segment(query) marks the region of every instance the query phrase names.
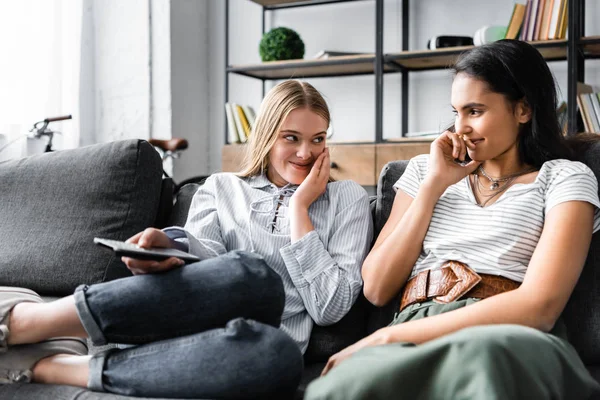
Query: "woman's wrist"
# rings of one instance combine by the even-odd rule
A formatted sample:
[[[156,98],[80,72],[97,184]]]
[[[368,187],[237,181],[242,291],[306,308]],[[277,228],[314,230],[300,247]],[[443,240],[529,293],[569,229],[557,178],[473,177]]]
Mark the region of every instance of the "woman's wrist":
[[[291,211],[306,212],[308,212],[308,207],[309,209],[310,204],[307,205],[302,203],[302,202],[297,199],[293,197],[290,200],[289,207]]]
[[[428,175],[420,186],[420,191],[422,191],[429,196],[431,196],[437,200],[438,200],[448,187],[449,186],[444,183],[429,176]]]

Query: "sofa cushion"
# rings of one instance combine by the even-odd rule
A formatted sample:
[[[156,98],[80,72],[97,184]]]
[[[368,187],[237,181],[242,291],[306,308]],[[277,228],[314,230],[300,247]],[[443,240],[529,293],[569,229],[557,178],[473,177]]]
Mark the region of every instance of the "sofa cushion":
[[[43,295],[70,295],[78,285],[96,283],[129,275],[129,271],[112,252],[92,243],[95,236],[122,240],[154,224],[160,200],[162,173],[162,165],[159,155],[146,141],[127,140],[56,152],[0,163],[0,274],[0,285],[29,287]]]
[[[393,186],[403,173],[408,164],[408,160],[392,161],[384,166],[379,177],[377,188],[377,195],[376,206],[374,214],[374,237],[378,236],[388,218],[392,208],[396,192],[394,191]],[[368,334],[372,333],[378,329],[388,325],[392,320],[395,312],[399,309],[400,298],[398,296],[382,307],[374,307],[369,316],[367,330]]]
[[[585,267],[563,314],[564,319],[567,326],[569,340],[575,347],[586,364],[600,364],[600,232],[596,232],[593,236]],[[583,154],[581,161],[590,167],[600,183],[600,143],[596,142],[590,145]]]
[[[189,210],[194,195],[201,186],[199,183],[190,183],[183,186],[177,191],[173,208],[167,223],[167,226],[178,226],[183,227],[186,223]]]
[[[367,322],[370,311],[373,307],[361,293],[355,303],[347,314],[341,320],[334,324],[327,326],[321,326],[315,325],[312,330],[308,346],[304,356],[305,362],[308,364],[318,362],[324,362],[328,360],[330,356],[355,343],[367,335]]]

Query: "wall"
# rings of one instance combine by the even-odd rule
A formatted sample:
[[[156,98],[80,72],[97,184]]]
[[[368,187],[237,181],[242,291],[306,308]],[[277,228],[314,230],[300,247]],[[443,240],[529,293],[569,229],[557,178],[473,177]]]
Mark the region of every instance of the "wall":
[[[322,49],[374,52],[374,38],[375,1],[351,2],[275,11],[267,13],[267,27],[286,26],[295,30],[301,35],[306,47],[305,58],[309,58]],[[514,0],[454,0],[450,2],[438,0],[412,0],[410,4],[410,50],[424,50],[429,37],[445,34],[473,36],[475,31],[485,25],[507,25]],[[332,141],[361,141],[374,139],[374,78],[370,76],[307,79],[324,93],[330,105],[335,131]],[[409,131],[437,130],[453,120],[449,102],[451,79],[448,71],[411,72],[410,83]],[[261,35],[261,7],[248,0],[230,0],[229,47],[230,65],[259,63],[258,46]],[[210,64],[210,77],[211,105],[219,111],[210,114],[211,147],[215,152],[224,141],[223,86],[224,55],[222,48],[224,29],[224,2],[210,2],[210,52],[215,57]],[[400,74],[386,74],[384,90],[384,138],[400,137],[401,109],[400,96],[401,85]],[[401,0],[384,0],[384,53],[399,52],[401,45]],[[259,80],[230,74],[229,101],[248,103],[257,108],[261,99],[261,85]],[[586,35],[600,35],[600,4],[595,0],[586,0]],[[586,81],[600,87],[600,60],[586,60]],[[557,79],[562,94],[566,99],[566,62],[551,62],[550,66]],[[211,159],[210,169],[219,170],[216,160]]]
[[[127,138],[149,138],[150,87],[149,50],[149,0],[108,1],[104,0],[93,0],[94,70],[94,98],[95,142],[102,142]]]
[[[211,156],[208,145],[210,134],[208,116],[214,103],[209,102],[210,97],[208,87],[210,54],[208,44],[208,1],[186,0],[171,1],[171,60],[172,136],[186,138],[189,142],[190,150],[183,153],[181,158],[174,163],[175,180],[180,181],[189,177],[200,175],[206,175],[211,172],[208,168]]]
[[[125,2],[118,0],[84,0],[84,32],[82,42],[83,57],[81,99],[83,130],[81,145],[130,138],[150,138],[167,139],[179,136],[188,140],[192,151],[185,152],[178,161],[164,165],[167,172],[172,172],[177,182],[192,176],[209,173],[209,134],[208,54],[208,1],[182,0],[129,0]]]

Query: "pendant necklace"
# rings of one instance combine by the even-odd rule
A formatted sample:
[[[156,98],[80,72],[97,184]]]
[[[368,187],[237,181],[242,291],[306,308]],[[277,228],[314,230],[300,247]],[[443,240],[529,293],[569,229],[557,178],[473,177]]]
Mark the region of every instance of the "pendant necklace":
[[[481,164],[478,169],[490,182],[489,190],[495,191],[500,187],[500,183],[508,181],[522,175],[535,171],[535,169],[533,168],[503,177],[497,178],[493,178],[487,174],[485,170]]]

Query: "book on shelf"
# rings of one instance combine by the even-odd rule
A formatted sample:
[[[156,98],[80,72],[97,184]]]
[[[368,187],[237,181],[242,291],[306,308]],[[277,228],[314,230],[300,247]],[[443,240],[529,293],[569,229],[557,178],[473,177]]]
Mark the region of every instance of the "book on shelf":
[[[581,82],[577,82],[577,102],[584,125],[584,130],[588,132],[593,132],[594,129],[590,115],[591,110],[588,108],[588,104],[583,95],[594,92],[592,86],[585,84]]]
[[[525,41],[526,39],[528,28],[530,21],[530,17],[532,5],[532,0],[526,0],[526,8],[525,12],[524,19],[519,35],[519,40]]]
[[[225,103],[226,115],[228,131],[228,143],[243,143],[247,142],[252,130],[256,117],[254,110],[251,106],[227,102],[229,103]]]
[[[507,31],[504,39],[516,39],[523,23],[524,17],[525,17],[526,5],[519,3],[515,3],[513,9],[509,23],[507,27]]]
[[[560,39],[560,27],[562,19],[566,17],[562,10],[567,8],[568,0],[554,0],[552,10],[550,16],[550,20],[548,34],[548,39]]]
[[[544,5],[540,30],[538,40],[548,40],[548,34],[550,23],[550,19],[554,2],[556,0],[546,0]]]
[[[566,38],[566,34],[568,23],[568,0],[563,0],[559,27],[558,26],[557,33],[557,39],[564,39]]]
[[[534,41],[554,39],[565,39],[568,25],[568,0],[518,0],[514,5],[512,14],[508,25],[506,39],[517,38],[524,41]],[[519,24],[520,12],[523,12],[523,21]],[[516,26],[520,25],[520,31]]]
[[[235,106],[239,119],[244,137],[241,142],[246,142],[250,135],[250,125],[247,119],[243,109],[241,105],[236,104]]]
[[[329,50],[321,50],[313,56],[313,59],[327,59],[331,57],[359,55],[367,54],[368,53],[360,52],[339,51]]]
[[[544,16],[544,9],[546,6],[546,2],[549,0],[540,0],[540,4],[539,2],[538,7],[537,14],[535,20],[535,29],[533,35],[533,39],[531,40],[540,40],[542,29],[543,20],[542,19]]]
[[[588,97],[591,103],[593,111],[593,116],[592,116],[594,128],[594,132],[599,133],[600,133],[600,101],[599,97],[600,93],[590,93],[585,95],[588,96]]]
[[[248,122],[250,126],[250,132],[251,132],[254,125],[256,116],[255,115],[254,109],[250,106],[246,105],[242,105],[242,108]]]
[[[228,131],[228,143],[241,143],[240,137],[238,132],[233,114],[232,103],[225,103],[226,116]]]
[[[568,132],[568,109],[566,101],[562,101],[559,106],[558,106],[556,111],[558,120],[560,125],[563,136],[566,136]]]
[[[537,19],[537,15],[540,2],[540,0],[531,0],[531,5],[529,19],[529,23],[527,27],[527,31],[526,33],[525,40],[530,41],[534,41],[534,36]]]

